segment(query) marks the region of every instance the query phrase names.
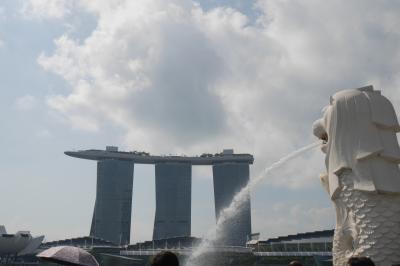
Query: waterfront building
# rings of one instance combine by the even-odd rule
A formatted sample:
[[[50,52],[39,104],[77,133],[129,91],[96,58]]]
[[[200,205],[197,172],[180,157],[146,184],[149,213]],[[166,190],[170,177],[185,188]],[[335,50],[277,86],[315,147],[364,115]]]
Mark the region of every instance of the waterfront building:
[[[236,154],[231,150],[225,150],[221,153],[214,154],[203,154],[199,156],[159,156],[137,151],[126,152],[118,151],[118,147],[108,146],[105,151],[96,149],[77,151],[66,151],[65,155],[83,159],[96,160],[98,164],[96,199],[90,235],[111,241],[117,244],[127,244],[130,240],[130,227],[132,203],[131,201],[132,195],[133,174],[134,164],[155,164],[156,204],[156,209],[153,232],[153,240],[177,237],[189,237],[191,233],[191,173],[192,165],[212,165],[214,175],[214,184],[215,208],[217,217],[222,209],[228,206],[233,197],[249,180],[249,166],[255,160],[251,154]],[[244,246],[247,238],[251,233],[250,197],[248,197],[234,222],[228,225],[226,232],[237,235],[225,238],[218,244]]]
[[[183,236],[191,236],[191,230],[191,163],[180,163],[168,162],[166,163],[157,163],[155,166],[156,204],[156,208],[153,232],[153,239],[155,240]]]
[[[129,161],[111,159],[99,160],[97,166],[97,181],[96,198],[91,227],[90,234],[92,236],[108,240],[121,245],[130,243],[131,216],[132,202],[133,174],[133,170],[134,166],[133,162]]]
[[[230,205],[234,197],[242,188],[246,186],[249,180],[249,163],[227,162],[222,163],[217,163],[213,165],[213,179],[214,189],[215,213],[217,220],[221,214],[222,210]],[[250,196],[248,192],[245,199],[236,211],[235,216],[227,220],[221,227],[222,229],[217,232],[217,239],[222,245],[235,246],[244,246],[249,239],[251,234],[251,215]]]
[[[248,241],[247,245],[253,248],[255,252],[266,253],[264,254],[283,253],[299,253],[320,252],[320,255],[326,252],[329,256],[332,249],[332,244],[333,240],[334,230],[325,230],[321,231],[318,231],[302,233],[292,235],[282,236],[265,240]]]
[[[35,253],[41,244],[44,239],[44,235],[35,237],[32,236],[29,231],[19,231],[13,234],[7,232],[5,226],[0,225],[0,264],[4,263],[8,264],[15,260],[19,257],[29,255]]]
[[[230,246],[213,246],[197,259],[196,265],[219,265],[268,266],[272,265],[279,266],[285,266],[294,260],[300,261],[305,266],[332,266],[332,245],[334,230],[319,231],[300,233],[272,238],[265,240],[258,240],[257,236],[253,234],[253,239],[246,242],[246,247]],[[131,245],[119,252],[121,256],[136,258],[139,256],[145,260],[146,257],[150,258],[161,251],[171,251],[177,254],[184,261],[191,255],[195,248],[201,241],[201,239],[192,237],[177,237],[172,238],[141,242]]]

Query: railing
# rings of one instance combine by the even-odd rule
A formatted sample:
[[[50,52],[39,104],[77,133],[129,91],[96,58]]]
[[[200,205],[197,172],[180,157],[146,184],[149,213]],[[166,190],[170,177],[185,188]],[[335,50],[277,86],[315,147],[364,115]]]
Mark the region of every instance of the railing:
[[[305,252],[254,252],[252,253],[256,256],[332,256],[332,254],[331,252],[319,251],[309,251]]]
[[[331,252],[332,248],[332,242],[318,242],[302,243],[298,242],[300,243],[275,243],[263,244],[259,243],[254,245],[251,245],[254,249],[255,252]]]
[[[193,250],[190,248],[186,249],[157,249],[135,250],[122,250],[120,251],[120,255],[128,256],[155,255],[163,251],[169,251],[182,255],[191,255],[191,254]],[[231,246],[222,247],[213,247],[209,248],[204,252],[223,252],[242,253],[252,253],[252,249],[250,248]]]
[[[170,251],[177,254],[184,255],[190,255],[192,251],[191,250],[179,249],[155,249],[153,250],[124,250],[120,251],[120,255],[127,256],[152,256],[157,254],[163,251]]]
[[[246,253],[252,253],[256,256],[283,256],[281,257],[292,256],[294,257],[299,256],[332,256],[332,252],[250,252],[243,252],[242,248],[241,250],[236,250],[232,248],[222,248],[218,249],[210,249],[209,252],[223,252]],[[120,251],[120,255],[127,256],[152,256],[157,254],[163,251],[170,251],[182,255],[191,255],[192,251],[191,249],[155,249],[153,250],[126,250]]]

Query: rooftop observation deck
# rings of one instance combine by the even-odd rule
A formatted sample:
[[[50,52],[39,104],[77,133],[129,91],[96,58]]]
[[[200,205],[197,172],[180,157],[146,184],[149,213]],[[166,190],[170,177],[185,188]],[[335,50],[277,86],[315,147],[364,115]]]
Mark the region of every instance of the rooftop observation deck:
[[[232,150],[224,150],[223,152],[214,154],[203,154],[199,156],[157,155],[152,155],[146,152],[130,151],[118,151],[117,147],[108,146],[105,150],[100,150],[94,149],[74,151],[68,151],[64,152],[66,155],[82,159],[95,160],[115,159],[132,161],[139,164],[152,164],[169,162],[188,163],[195,165],[212,165],[218,163],[232,162],[253,164],[255,158],[250,154],[234,154]]]

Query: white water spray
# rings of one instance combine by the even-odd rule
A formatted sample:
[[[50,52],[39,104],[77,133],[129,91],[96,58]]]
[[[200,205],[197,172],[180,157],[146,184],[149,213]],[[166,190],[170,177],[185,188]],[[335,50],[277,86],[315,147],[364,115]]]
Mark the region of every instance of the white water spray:
[[[250,179],[246,186],[241,189],[234,197],[230,205],[222,210],[219,215],[216,225],[209,230],[203,238],[199,245],[195,248],[193,250],[191,255],[186,262],[186,266],[191,266],[196,264],[195,261],[197,258],[211,249],[214,242],[218,236],[215,236],[215,232],[221,231],[222,227],[227,220],[233,218],[236,214],[240,208],[242,203],[246,201],[250,192],[250,189],[259,183],[263,179],[273,170],[281,166],[292,159],[297,157],[303,153],[309,150],[321,145],[321,142],[318,141],[292,152],[286,156],[280,159],[268,167],[263,170],[260,175],[259,175],[254,178]]]

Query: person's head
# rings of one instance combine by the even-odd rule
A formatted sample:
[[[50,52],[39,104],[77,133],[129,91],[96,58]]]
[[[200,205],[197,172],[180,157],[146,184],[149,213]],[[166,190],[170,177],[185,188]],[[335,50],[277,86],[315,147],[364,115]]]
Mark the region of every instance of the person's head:
[[[299,261],[298,261],[294,260],[296,261],[291,261],[289,264],[289,266],[302,266],[302,263]]]
[[[174,253],[167,251],[163,252],[161,252],[156,255],[153,259],[151,265],[152,266],[179,266],[179,261],[177,257]]]
[[[375,266],[375,264],[370,258],[366,257],[351,257],[348,261],[347,265],[350,266]]]

